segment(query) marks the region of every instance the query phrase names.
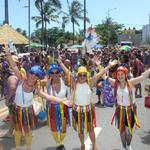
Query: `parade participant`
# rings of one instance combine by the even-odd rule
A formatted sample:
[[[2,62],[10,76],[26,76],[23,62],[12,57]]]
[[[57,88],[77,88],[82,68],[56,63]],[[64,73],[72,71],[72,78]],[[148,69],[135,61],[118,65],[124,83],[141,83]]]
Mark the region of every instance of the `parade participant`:
[[[115,62],[111,62],[110,65],[103,69],[97,74],[88,80],[87,75],[87,71],[86,67],[82,66],[78,67],[77,78],[74,79],[73,75],[71,74],[70,70],[68,70],[62,62],[60,57],[58,60],[58,61],[63,70],[66,74],[70,80],[70,89],[72,89],[74,90],[70,90],[73,100],[72,120],[73,126],[74,129],[77,130],[78,134],[81,144],[81,150],[85,150],[84,139],[84,135],[85,133],[89,133],[90,138],[92,142],[92,149],[95,150],[96,150],[96,145],[94,129],[96,126],[96,120],[95,107],[92,100],[92,93],[91,89],[97,82],[100,77],[112,66],[116,64],[116,60]]]
[[[10,127],[7,133],[6,133],[1,137],[12,137],[13,135],[14,128],[12,120],[12,113],[14,100],[16,88],[18,79],[16,75],[12,72],[8,78],[9,79],[5,80],[6,83],[8,88],[7,88],[6,92],[7,90],[6,96],[5,94],[5,99],[6,103],[5,101],[6,106],[8,106],[9,114],[10,122],[9,120],[9,125]]]
[[[116,106],[116,110],[112,120],[112,124],[114,119],[117,121],[117,125],[120,132],[120,135],[123,147],[123,150],[129,150],[133,149],[131,147],[132,135],[133,137],[132,131],[135,123],[137,128],[138,127],[139,127],[138,121],[136,115],[136,109],[134,92],[135,90],[134,86],[144,80],[150,73],[150,69],[149,69],[143,73],[142,74],[141,76],[134,78],[133,78],[130,80],[128,80],[128,71],[126,67],[120,66],[122,67],[118,67],[116,71],[114,77],[115,75],[116,79],[108,78],[108,79],[110,83],[114,88],[114,96],[116,97],[116,101],[117,105]]]
[[[68,101],[64,101],[61,99],[54,96],[51,96],[46,93],[45,93],[38,88],[37,83],[39,79],[43,78],[45,74],[43,70],[40,66],[33,66],[30,70],[26,78],[24,79],[23,79],[21,74],[15,62],[14,62],[10,53],[7,45],[3,48],[5,52],[9,63],[13,71],[20,81],[17,87],[15,97],[13,109],[13,120],[15,131],[15,140],[16,150],[20,150],[20,144],[21,136],[24,135],[25,137],[26,144],[26,148],[27,150],[31,150],[32,138],[32,128],[33,128],[35,123],[34,121],[34,117],[33,102],[34,94],[36,94],[41,97],[42,97],[48,101],[53,101],[59,103],[64,103],[68,105]]]
[[[70,124],[70,117],[69,108],[66,106],[62,104],[51,102],[47,102],[47,120],[48,126],[50,129],[52,133],[52,135],[57,145],[57,150],[65,150],[64,143],[63,144],[66,133],[66,130],[67,124]],[[63,99],[67,98],[67,88],[61,76],[62,69],[56,64],[51,64],[49,69],[48,72],[49,77],[48,82],[47,90],[48,94],[55,96],[59,98]]]

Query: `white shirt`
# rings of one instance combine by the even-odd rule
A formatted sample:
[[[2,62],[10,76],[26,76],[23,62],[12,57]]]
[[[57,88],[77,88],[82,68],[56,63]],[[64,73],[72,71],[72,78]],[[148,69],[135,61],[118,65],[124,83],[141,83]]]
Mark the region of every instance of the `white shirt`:
[[[129,91],[127,86],[124,86],[126,87],[122,89],[122,87],[121,89],[119,85],[117,91],[117,99],[118,105],[125,106],[130,106],[130,102]],[[135,91],[133,88],[132,93],[132,101],[134,105],[135,101],[135,99],[134,92],[135,94],[134,90]]]
[[[77,83],[76,86],[76,88],[74,100],[76,105],[89,105],[91,103],[92,93],[92,92],[89,85],[86,83],[84,83],[80,84],[82,83]]]
[[[63,80],[61,79],[60,78],[61,85],[59,93],[58,93],[54,90],[52,88],[52,84],[51,86],[49,82],[48,89],[48,94],[55,96],[59,98],[65,99],[66,97],[67,91],[67,87],[65,85]],[[56,102],[52,102],[50,103],[54,103]]]
[[[23,91],[22,85],[24,84],[22,83],[20,84],[19,84],[16,90],[15,101],[14,101],[17,106],[26,107],[31,107],[29,106],[33,105],[34,96],[33,92],[27,92]]]

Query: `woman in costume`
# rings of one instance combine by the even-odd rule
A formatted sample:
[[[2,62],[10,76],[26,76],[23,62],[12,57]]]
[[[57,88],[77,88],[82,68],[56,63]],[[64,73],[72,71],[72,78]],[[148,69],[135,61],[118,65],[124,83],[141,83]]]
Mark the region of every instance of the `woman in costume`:
[[[144,80],[150,73],[150,69],[149,69],[146,71],[140,76],[136,78],[132,78],[131,80],[128,80],[128,71],[126,67],[121,67],[123,66],[119,67],[118,67],[114,75],[116,79],[108,78],[108,79],[110,83],[114,88],[114,95],[116,99],[116,110],[112,120],[112,124],[114,119],[116,120],[118,128],[120,132],[120,135],[123,147],[122,149],[125,150],[131,150],[132,131],[135,123],[137,128],[138,127],[139,127],[138,121],[136,115],[136,109],[134,93],[135,89],[134,86]]]
[[[66,130],[67,124],[70,124],[70,111],[69,113],[70,108],[63,104],[61,104],[54,102],[47,102],[47,120],[48,126],[50,129],[52,133],[52,135],[57,145],[57,150],[63,150],[65,149],[64,144],[64,139],[66,134]],[[48,94],[55,96],[62,99],[66,99],[67,97],[67,88],[63,80],[62,79],[61,74],[62,70],[61,67],[56,64],[51,64],[49,69],[48,72],[49,78],[47,84],[48,82],[47,90]]]
[[[10,65],[13,70],[15,74],[18,78],[20,80],[16,90],[16,92],[13,109],[13,120],[15,131],[15,140],[16,150],[20,150],[20,144],[21,136],[24,135],[25,137],[26,144],[26,148],[27,150],[31,150],[32,138],[32,128],[33,128],[35,123],[34,120],[35,116],[34,118],[33,102],[34,94],[38,94],[37,95],[42,97],[48,101],[53,101],[59,103],[63,103],[68,104],[68,101],[63,101],[62,99],[52,96],[51,96],[46,93],[45,93],[38,88],[37,83],[38,80],[44,77],[45,74],[43,70],[40,66],[33,66],[29,72],[29,73],[27,76],[27,78],[23,79],[21,74],[16,64],[13,60],[11,54],[9,53],[8,46],[5,46],[4,49],[5,52]]]
[[[77,78],[74,78],[70,71],[70,70],[67,69],[63,63],[62,62],[60,57],[58,61],[58,62],[68,77],[70,82],[70,90],[73,100],[73,106],[72,115],[73,127],[78,133],[79,138],[81,143],[81,150],[85,150],[84,139],[84,134],[88,132],[92,143],[93,148],[91,149],[96,150],[96,146],[94,129],[96,126],[96,120],[95,107],[92,100],[92,93],[91,89],[97,82],[100,77],[112,66],[116,64],[116,60],[115,62],[111,62],[110,65],[103,69],[97,74],[88,80],[87,75],[87,69],[83,66],[79,67],[78,70],[77,74]]]

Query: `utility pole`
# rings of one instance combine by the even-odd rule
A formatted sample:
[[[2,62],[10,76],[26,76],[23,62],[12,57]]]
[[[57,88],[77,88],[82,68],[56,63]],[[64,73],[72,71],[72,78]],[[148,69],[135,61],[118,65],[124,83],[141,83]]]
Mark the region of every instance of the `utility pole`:
[[[30,26],[30,0],[28,0],[28,40],[29,40],[28,44],[29,42],[28,46],[29,44],[28,51],[30,51],[30,43],[31,39]]]
[[[4,5],[5,9],[5,17],[4,24],[9,24],[9,19],[8,6],[8,0],[5,0],[5,7]]]

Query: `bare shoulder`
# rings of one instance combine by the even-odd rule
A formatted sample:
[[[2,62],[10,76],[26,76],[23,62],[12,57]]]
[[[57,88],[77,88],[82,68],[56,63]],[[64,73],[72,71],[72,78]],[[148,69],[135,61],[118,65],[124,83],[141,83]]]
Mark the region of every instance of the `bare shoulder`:
[[[13,81],[11,80],[16,81],[18,80],[18,77],[15,75],[13,74],[8,77],[8,81]]]

